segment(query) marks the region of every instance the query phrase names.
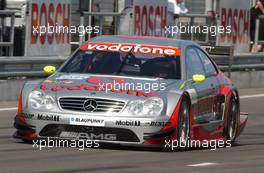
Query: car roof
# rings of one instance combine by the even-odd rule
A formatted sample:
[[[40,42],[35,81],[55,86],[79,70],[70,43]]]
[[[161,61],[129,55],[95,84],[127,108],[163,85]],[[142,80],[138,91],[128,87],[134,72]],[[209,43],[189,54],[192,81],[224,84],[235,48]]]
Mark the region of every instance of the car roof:
[[[88,42],[100,42],[119,43],[129,43],[144,44],[153,45],[170,46],[182,48],[182,47],[190,45],[197,45],[195,42],[186,40],[181,40],[172,38],[158,37],[140,36],[131,36],[113,35],[109,35],[105,36],[98,36],[93,38]]]

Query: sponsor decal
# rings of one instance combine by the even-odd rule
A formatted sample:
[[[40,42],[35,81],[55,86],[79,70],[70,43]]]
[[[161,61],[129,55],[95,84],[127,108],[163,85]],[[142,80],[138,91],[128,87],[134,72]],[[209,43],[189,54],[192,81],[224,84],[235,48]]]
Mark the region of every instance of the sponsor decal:
[[[141,122],[140,121],[136,121],[122,120],[117,120],[116,123],[116,125],[125,126],[140,126],[141,124]]]
[[[103,133],[98,134],[92,133],[78,132],[74,132],[62,131],[60,135],[61,138],[71,138],[78,139],[95,140],[99,140],[116,141],[117,139],[117,138],[116,134],[101,134]]]
[[[57,115],[48,115],[38,114],[37,117],[38,120],[53,121],[57,121],[57,123],[60,119],[61,118]]]
[[[156,127],[163,127],[168,124],[165,122],[156,122],[152,121],[154,122],[146,122],[145,124],[149,126]]]
[[[114,82],[119,83],[121,84],[125,82],[125,80],[120,78],[110,78],[96,77],[92,77],[86,80],[88,84],[65,85],[61,85],[53,86],[55,85],[49,86],[43,83],[40,87],[40,89],[44,91],[52,91],[57,92],[55,91],[72,90],[78,90],[99,91],[106,91],[110,90],[106,88],[107,85],[101,85],[104,84],[111,84]],[[112,88],[110,91],[110,92],[117,93],[125,93],[129,95],[135,95],[139,97],[143,96],[148,97],[156,96],[159,94],[156,92],[144,92],[140,90],[136,90],[130,89],[126,90],[121,88],[119,89]],[[105,82],[105,80],[111,81],[113,82]]]
[[[68,80],[57,80],[59,81],[53,80],[45,80],[44,83],[53,84],[71,84],[75,82]]]
[[[23,117],[26,119],[32,119],[35,115],[34,114],[24,113],[23,112]]]
[[[230,8],[221,8],[221,24],[224,26],[232,28],[231,32],[221,34],[221,41],[224,42],[242,43],[248,43],[248,35],[249,31],[250,15],[248,9]]]
[[[83,117],[77,116],[79,117],[72,117],[74,116],[70,117],[69,122],[70,124],[74,125],[78,125],[93,126],[97,126],[102,127],[106,124],[105,123],[104,119],[92,118]]]
[[[71,12],[70,14],[71,7],[70,2],[66,1],[60,1],[64,3],[63,4],[59,3],[48,3],[44,1],[40,2],[40,4],[37,0],[36,2],[32,2],[31,11],[31,22],[32,26],[31,39],[31,44],[36,44],[39,38],[41,44],[43,45],[47,42],[52,45],[52,44],[56,42],[58,44],[69,43],[70,41],[70,34],[68,33],[55,33],[49,34],[45,33],[45,34],[40,36],[34,32],[33,33],[33,29],[39,27],[40,25],[47,26],[48,22],[53,27],[56,25],[60,22],[62,22],[63,27],[67,26],[68,28],[70,25],[70,18]]]
[[[198,114],[200,115],[209,113],[213,110],[211,109],[215,106],[213,106],[215,102],[215,97],[209,97],[205,99],[202,99],[198,100]]]
[[[79,75],[75,74],[70,74],[64,75],[65,74],[61,75],[60,75],[56,77],[56,80],[84,80],[88,78],[87,75],[77,74]]]
[[[132,35],[147,36],[165,37],[165,34],[164,29],[168,22],[168,1],[160,0],[151,1],[149,0],[134,0],[133,3],[133,26],[134,34]]]
[[[231,32],[227,32],[226,28],[223,33],[219,34],[218,33],[217,46],[234,46],[234,52],[237,53],[242,53],[249,52],[250,38],[250,11],[251,5],[250,1],[246,0],[231,0],[225,1],[221,0],[223,1],[219,1],[219,24],[223,26],[225,28],[229,26],[231,28]],[[263,33],[263,28],[262,31]]]
[[[28,11],[26,25],[26,38],[25,54],[29,56],[50,56],[63,55],[67,56],[71,53],[70,50],[70,32],[65,32],[70,29],[71,23],[71,0],[49,0],[51,1],[43,0],[31,0],[27,2]]]
[[[102,51],[111,51],[128,53],[131,52],[137,54],[155,54],[167,56],[180,56],[180,49],[175,47],[158,46],[154,45],[133,44],[124,44],[102,43],[86,43],[81,46],[80,50]]]

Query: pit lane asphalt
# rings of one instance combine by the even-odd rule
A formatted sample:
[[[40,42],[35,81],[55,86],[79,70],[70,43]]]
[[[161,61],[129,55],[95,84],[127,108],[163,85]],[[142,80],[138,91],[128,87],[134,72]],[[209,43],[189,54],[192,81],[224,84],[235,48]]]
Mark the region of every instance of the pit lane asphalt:
[[[149,150],[138,148],[130,148],[124,147],[120,148],[116,146],[109,146],[99,149],[87,149],[80,151],[75,148],[48,149],[40,150],[32,147],[32,144],[26,144],[12,138],[12,135],[15,130],[12,125],[16,110],[0,111],[0,173],[20,173],[25,172],[29,173],[33,172],[44,173],[68,173],[91,172],[117,173],[136,172],[191,172],[200,173],[221,172],[236,173],[247,172],[264,173],[264,167],[264,97],[254,97],[241,99],[241,111],[249,113],[249,118],[247,126],[243,134],[238,139],[236,146],[229,148],[223,148],[213,151],[209,149],[198,149],[185,152],[164,152],[157,150]],[[264,89],[256,90],[241,90],[240,94],[245,95],[264,94]],[[0,108],[16,107],[15,103],[1,102]]]

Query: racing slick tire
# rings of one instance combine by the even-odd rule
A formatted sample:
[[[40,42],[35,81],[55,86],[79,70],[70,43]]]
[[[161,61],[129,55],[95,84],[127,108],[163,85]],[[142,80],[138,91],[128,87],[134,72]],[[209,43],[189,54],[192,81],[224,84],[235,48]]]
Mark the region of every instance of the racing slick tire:
[[[183,99],[181,103],[179,115],[178,120],[177,139],[178,145],[178,149],[181,151],[185,151],[189,148],[188,146],[190,138],[190,107],[189,100],[185,97],[183,97]]]
[[[230,104],[229,115],[228,115],[226,124],[224,133],[225,131],[224,137],[225,135],[225,140],[230,140],[232,144],[235,142],[236,136],[237,131],[239,123],[239,118],[240,114],[239,105],[238,101],[235,99],[234,94],[231,98]]]

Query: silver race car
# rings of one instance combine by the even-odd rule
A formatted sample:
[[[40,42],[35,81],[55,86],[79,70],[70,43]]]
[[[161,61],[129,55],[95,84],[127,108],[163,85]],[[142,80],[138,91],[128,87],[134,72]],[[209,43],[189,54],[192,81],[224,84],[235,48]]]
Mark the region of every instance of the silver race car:
[[[57,70],[52,66],[45,66],[44,71],[50,75],[47,79],[39,81],[30,81],[25,84],[19,97],[18,110],[14,125],[17,130],[14,137],[26,140],[33,140],[41,138],[64,139],[83,139],[96,140],[100,142],[124,144],[164,145],[169,140],[184,142],[194,140],[205,141],[220,140],[233,142],[242,131],[246,123],[247,117],[240,115],[239,93],[231,82],[217,67],[206,52],[198,45],[193,42],[164,38],[117,36],[101,36],[96,37],[85,43]]]

